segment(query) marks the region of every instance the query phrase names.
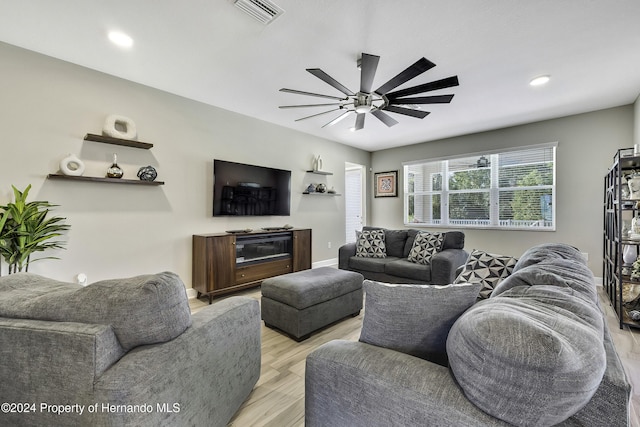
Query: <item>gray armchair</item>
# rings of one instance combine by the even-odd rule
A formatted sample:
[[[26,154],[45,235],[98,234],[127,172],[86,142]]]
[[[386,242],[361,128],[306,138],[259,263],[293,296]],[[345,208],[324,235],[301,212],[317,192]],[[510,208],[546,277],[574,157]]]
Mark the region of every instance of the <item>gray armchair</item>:
[[[0,278],[0,394],[2,402],[33,403],[34,407],[0,414],[0,423],[4,425],[153,426],[189,426],[198,425],[225,426],[248,396],[260,376],[260,314],[257,300],[245,297],[232,297],[208,306],[191,316],[184,286],[181,280],[172,272],[95,283],[86,287],[52,280],[32,274],[16,274]]]

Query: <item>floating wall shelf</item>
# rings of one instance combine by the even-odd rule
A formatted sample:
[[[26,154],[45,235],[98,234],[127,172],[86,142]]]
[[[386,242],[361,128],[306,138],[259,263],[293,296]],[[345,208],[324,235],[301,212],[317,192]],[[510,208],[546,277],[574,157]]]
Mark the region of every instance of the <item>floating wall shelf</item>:
[[[117,184],[142,185],[147,186],[157,186],[166,184],[162,181],[148,181],[127,179],[117,178],[109,178],[78,176],[69,176],[61,174],[49,174],[46,178],[51,179],[74,181],[97,182]]]
[[[129,147],[145,149],[149,149],[153,147],[153,144],[144,142],[115,138],[112,137],[93,134],[87,134],[84,138],[84,140],[104,143]]]
[[[305,172],[309,173],[321,175],[333,175],[333,173],[332,172],[317,170],[308,170]]]
[[[302,194],[306,195],[325,196],[341,196],[341,194],[335,193],[331,193],[327,192],[323,193],[319,192],[303,192]]]

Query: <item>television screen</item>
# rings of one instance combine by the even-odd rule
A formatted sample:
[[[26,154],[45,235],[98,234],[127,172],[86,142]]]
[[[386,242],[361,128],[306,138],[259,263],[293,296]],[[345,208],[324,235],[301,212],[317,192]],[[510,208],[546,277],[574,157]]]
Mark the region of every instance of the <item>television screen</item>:
[[[269,215],[286,216],[290,215],[290,203],[291,171],[214,159],[213,216],[259,216]]]

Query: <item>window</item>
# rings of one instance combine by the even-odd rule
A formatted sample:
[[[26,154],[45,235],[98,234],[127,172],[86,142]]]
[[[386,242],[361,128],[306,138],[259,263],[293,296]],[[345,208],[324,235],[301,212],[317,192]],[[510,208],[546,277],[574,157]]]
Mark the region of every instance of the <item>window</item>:
[[[487,153],[454,158],[404,163],[405,206],[404,221],[406,225],[456,227],[542,230],[555,231],[555,151],[557,144],[553,143],[522,148],[511,151],[496,153]]]

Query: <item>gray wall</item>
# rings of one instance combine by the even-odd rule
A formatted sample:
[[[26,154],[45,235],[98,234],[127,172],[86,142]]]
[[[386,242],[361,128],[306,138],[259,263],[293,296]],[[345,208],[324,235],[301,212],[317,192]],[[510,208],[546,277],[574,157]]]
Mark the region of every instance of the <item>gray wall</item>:
[[[556,210],[557,226],[555,232],[502,231],[465,229],[467,249],[477,248],[497,253],[518,256],[530,246],[544,242],[565,242],[577,247],[589,255],[589,265],[596,276],[602,276],[602,228],[603,178],[617,149],[634,146],[634,106],[630,105],[600,111],[475,134],[376,152],[372,154],[372,171],[399,170],[402,175],[402,162],[469,153],[557,141],[557,183]],[[380,198],[372,200],[373,225],[403,228],[403,197],[393,198]],[[636,130],[638,121],[638,110],[636,106]],[[403,182],[401,177],[399,185],[402,189]]]
[[[344,240],[344,197],[305,197],[300,193],[311,182],[323,182],[344,192],[344,162],[363,164],[373,171],[402,170],[401,162],[547,142],[558,141],[557,231],[547,232],[467,230],[467,247],[517,255],[533,244],[548,241],[561,241],[573,244],[589,254],[589,266],[601,276],[602,179],[616,149],[640,142],[640,103],[591,113],[371,153],[321,139],[143,86],[15,47],[0,43],[3,77],[0,81],[0,121],[2,132],[0,162],[0,204],[11,200],[11,183],[21,189],[32,183],[31,200],[46,200],[61,205],[54,213],[67,217],[72,228],[67,237],[69,249],[52,253],[62,259],[34,262],[31,271],[61,280],[74,281],[76,273],[85,272],[91,281],[165,270],[176,271],[190,288],[191,284],[191,235],[241,228],[256,228],[289,224],[313,229],[313,262],[319,263],[336,258],[337,248]],[[212,159],[216,158],[292,170],[292,215],[288,217],[250,218],[212,218]],[[150,164],[157,168],[165,186],[147,188],[119,185],[62,182],[47,180],[45,175],[57,172],[59,160],[72,152],[87,163],[86,175],[103,176],[115,151],[127,177],[134,177],[139,166]],[[140,140],[155,144],[149,151],[81,141],[86,133],[99,133],[107,115],[116,113],[134,119]],[[369,224],[402,228],[403,197],[371,199],[367,208]],[[316,154],[322,154],[325,169],[336,173],[326,178],[305,174]]]
[[[175,271],[191,287],[191,234],[223,232],[232,229],[286,225],[313,229],[313,263],[337,258],[337,248],[344,240],[344,197],[303,197],[302,192],[310,182],[324,182],[344,193],[344,161],[370,166],[370,153],[304,134],[127,81],[5,44],[0,43],[2,74],[0,81],[0,126],[2,130],[0,162],[0,205],[12,199],[11,184],[21,189],[32,183],[31,200],[46,200],[59,205],[54,214],[66,217],[72,227],[67,237],[67,250],[51,253],[62,259],[40,261],[32,264],[30,271],[60,280],[73,281],[79,272],[86,273],[90,282],[106,278],[121,277],[167,270]],[[212,217],[213,158],[292,170],[291,217]],[[46,180],[46,174],[58,172],[59,161],[70,153],[76,154],[87,164],[86,176],[103,176],[115,151],[127,177],[134,178],[139,167],[150,164],[157,168],[164,186],[150,187]],[[85,133],[99,133],[108,114],[119,114],[130,118],[135,122],[140,140],[155,144],[151,151],[83,141]],[[316,154],[322,155],[325,169],[335,174],[328,177],[306,174]]]
[[[635,144],[640,144],[640,95],[636,100],[634,104],[634,140]]]

